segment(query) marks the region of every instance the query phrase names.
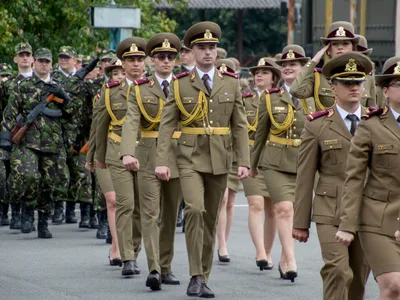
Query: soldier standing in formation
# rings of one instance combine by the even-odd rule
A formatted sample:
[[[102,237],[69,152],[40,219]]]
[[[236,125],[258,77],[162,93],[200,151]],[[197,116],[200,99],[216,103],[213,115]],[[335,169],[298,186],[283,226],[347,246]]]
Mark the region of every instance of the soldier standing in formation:
[[[400,141],[400,95],[399,91],[400,83],[400,57],[392,57],[385,62],[381,76],[377,74],[376,79],[389,105],[364,115],[352,140],[347,162],[346,173],[347,177],[344,184],[339,228],[336,234],[337,240],[347,247],[356,242],[356,235],[357,231],[366,258],[380,289],[380,299],[399,299],[400,291],[400,251],[399,222],[400,212],[399,189],[400,185],[399,176],[400,157],[399,153]]]
[[[141,273],[136,261],[141,248],[141,239],[140,208],[138,196],[137,174],[136,172],[139,168],[139,163],[136,159],[134,171],[126,169],[121,160],[121,143],[122,127],[125,122],[129,98],[133,96],[133,82],[140,79],[144,71],[145,63],[145,56],[146,42],[143,38],[131,37],[122,41],[117,48],[117,56],[121,61],[127,77],[119,83],[115,83],[106,84],[101,93],[101,97],[99,101],[96,140],[96,148],[95,159],[99,168],[108,168],[110,172],[114,189],[116,194],[116,226],[119,246],[122,260],[124,264],[122,271],[122,276],[129,276]],[[136,136],[129,137],[136,142]]]
[[[278,232],[282,246],[282,254],[279,266],[280,278],[293,281],[297,276],[297,267],[294,252],[294,241],[292,237],[293,213],[293,207],[298,153],[301,142],[300,135],[303,128],[306,116],[314,111],[314,98],[297,99],[289,93],[291,85],[298,75],[303,67],[309,60],[301,46],[295,45],[288,45],[282,50],[283,56],[275,62],[281,66],[282,78],[285,85],[280,89],[265,90],[260,96],[261,100],[259,111],[260,117],[255,136],[255,140],[251,155],[251,174],[254,178],[258,172],[256,168],[260,167],[263,172],[265,183],[275,208]]]
[[[325,263],[321,271],[323,283],[323,300],[338,299],[364,299],[365,286],[370,270],[363,252],[358,235],[349,248],[336,241],[335,236],[340,221],[341,197],[346,176],[346,160],[349,154],[350,144],[361,116],[369,112],[368,108],[362,107],[360,103],[363,83],[367,80],[366,75],[373,69],[372,62],[365,56],[357,52],[349,52],[334,58],[324,65],[322,74],[332,82],[332,91],[336,99],[336,105],[328,110],[318,112],[307,117],[304,130],[301,136],[302,141],[298,162],[298,173],[302,175],[297,177],[296,184],[294,210],[293,237],[301,242],[307,242],[309,237],[309,229],[311,220],[315,222],[321,249],[322,257]],[[319,179],[313,200],[314,177],[318,171]]]
[[[210,22],[200,22],[189,28],[185,34],[184,41],[185,45],[193,50],[196,62],[196,66],[191,72],[178,75],[174,81],[167,101],[164,108],[160,126],[157,153],[156,174],[162,180],[169,180],[172,176],[168,158],[173,154],[171,139],[179,121],[182,126],[182,134],[178,140],[177,155],[177,160],[182,191],[185,202],[185,231],[191,278],[187,290],[187,296],[198,296],[209,298],[216,296],[207,285],[211,271],[215,241],[216,226],[220,204],[227,184],[227,176],[232,163],[232,140],[238,164],[238,179],[244,179],[248,176],[249,156],[247,142],[247,128],[245,111],[242,102],[239,83],[236,76],[216,70],[215,65],[217,54],[217,48],[221,35],[221,29],[217,24]]]

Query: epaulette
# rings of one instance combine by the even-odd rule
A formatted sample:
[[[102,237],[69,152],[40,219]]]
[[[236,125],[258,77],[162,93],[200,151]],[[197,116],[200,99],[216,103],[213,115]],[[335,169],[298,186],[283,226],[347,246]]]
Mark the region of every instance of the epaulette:
[[[238,75],[234,73],[228,72],[224,71],[226,72],[221,72],[221,74],[226,75],[232,77],[236,79],[238,79]]]
[[[270,94],[275,93],[277,93],[281,91],[281,89],[279,88],[272,88],[270,89],[266,89],[265,92]]]
[[[307,119],[310,121],[312,121],[320,117],[327,115],[329,116],[333,115],[333,109],[326,109],[328,110],[318,111],[316,112],[307,116]]]
[[[322,68],[315,68],[314,71],[320,73],[322,73]]]
[[[362,119],[367,119],[373,116],[378,116],[385,115],[388,111],[388,107],[386,106],[383,108],[376,109],[374,110],[370,110],[369,113],[362,115]]]
[[[150,81],[149,78],[144,78],[136,80],[135,81],[135,85],[140,85],[146,83],[148,83]]]
[[[242,98],[249,98],[255,96],[251,93],[244,93],[243,95],[242,93]]]
[[[109,82],[105,84],[105,87],[108,88],[112,88],[116,86],[119,86],[120,84],[120,82],[116,81],[112,81],[114,82]]]
[[[177,74],[174,76],[174,79],[179,79],[184,77],[188,75],[189,73],[185,71],[185,72]]]

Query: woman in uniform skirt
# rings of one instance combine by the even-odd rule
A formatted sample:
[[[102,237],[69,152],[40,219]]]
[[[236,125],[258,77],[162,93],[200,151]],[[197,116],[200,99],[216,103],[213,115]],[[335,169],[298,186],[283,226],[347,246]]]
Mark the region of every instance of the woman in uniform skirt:
[[[400,238],[399,234],[400,206],[400,89],[400,57],[392,57],[385,62],[382,75],[376,75],[376,81],[381,88],[389,105],[363,116],[351,144],[350,152],[347,159],[346,178],[342,199],[341,222],[336,237],[340,242],[347,246],[353,241],[356,230],[358,232],[363,250],[380,289],[380,300],[393,299],[400,299]]]
[[[288,45],[283,49],[281,59],[275,61],[281,67],[282,78],[284,83],[281,89],[276,88],[265,90],[260,97],[259,120],[255,135],[255,140],[251,155],[251,176],[256,177],[259,168],[263,174],[265,183],[275,210],[278,232],[282,247],[282,253],[278,268],[282,279],[288,279],[293,282],[297,275],[297,266],[294,253],[294,241],[292,237],[293,215],[293,206],[298,154],[301,143],[300,135],[304,127],[304,123],[307,115],[315,111],[314,98],[302,99],[295,98],[289,93],[291,85],[304,66],[309,60],[301,46],[295,45]]]
[[[256,250],[256,265],[262,270],[266,269],[271,270],[273,267],[271,252],[276,233],[276,224],[275,211],[262,174],[260,171],[255,178],[250,177],[242,181],[245,194],[249,203],[248,222],[249,231]],[[261,58],[256,66],[249,68],[254,78],[256,90],[255,93],[243,93],[243,101],[247,114],[250,153],[254,142],[255,132],[258,124],[260,96],[264,90],[268,89],[277,88],[281,79],[281,73],[273,58]],[[263,224],[263,212],[265,215]]]

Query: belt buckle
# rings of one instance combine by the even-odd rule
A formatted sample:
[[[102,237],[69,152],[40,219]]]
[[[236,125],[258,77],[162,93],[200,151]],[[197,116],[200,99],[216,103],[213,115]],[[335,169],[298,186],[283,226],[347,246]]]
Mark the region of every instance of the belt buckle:
[[[293,144],[294,147],[298,147],[302,144],[302,140],[300,139],[294,139]]]
[[[205,128],[205,131],[207,135],[211,136],[213,133],[213,128],[209,126]]]

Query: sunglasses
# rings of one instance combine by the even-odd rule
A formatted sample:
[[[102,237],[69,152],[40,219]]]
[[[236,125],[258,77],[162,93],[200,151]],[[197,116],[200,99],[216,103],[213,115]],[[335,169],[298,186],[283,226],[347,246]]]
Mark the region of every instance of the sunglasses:
[[[158,54],[154,56],[156,57],[156,58],[162,61],[163,61],[167,58],[170,61],[174,61],[176,57],[176,55],[174,54]]]

